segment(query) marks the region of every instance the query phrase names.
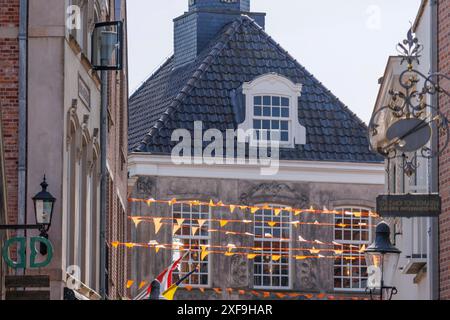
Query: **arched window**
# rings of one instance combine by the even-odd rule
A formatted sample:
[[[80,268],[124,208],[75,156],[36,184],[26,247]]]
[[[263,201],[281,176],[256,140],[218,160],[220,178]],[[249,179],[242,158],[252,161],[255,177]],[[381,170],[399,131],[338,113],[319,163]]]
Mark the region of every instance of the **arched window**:
[[[353,291],[360,291],[365,290],[367,283],[367,269],[364,254],[364,249],[370,244],[371,238],[371,223],[370,210],[366,208],[354,207],[349,207],[335,208],[335,212],[334,219],[335,224],[334,229],[335,252],[336,257],[334,261],[334,286],[336,290]]]
[[[291,259],[290,248],[292,228],[291,221],[291,212],[282,210],[282,207],[274,205],[267,209],[261,209],[255,213],[254,232],[254,246],[257,251],[254,261],[254,288],[277,289],[290,289],[291,285],[290,281],[291,271]]]
[[[250,82],[242,84],[242,92],[245,97],[245,121],[239,125],[239,129],[248,130],[253,128],[253,138],[261,142],[276,140],[280,142],[280,147],[293,147],[298,144],[306,144],[306,129],[299,122],[298,116],[299,98],[301,94],[302,84],[296,84],[284,77],[274,73],[270,73],[259,77]]]
[[[179,244],[183,244],[183,248],[190,250],[187,256],[183,260],[178,269],[174,274],[175,277],[181,278],[194,269],[199,264],[199,270],[190,276],[183,284],[197,287],[208,287],[210,284],[210,275],[209,277],[210,264],[209,255],[202,259],[201,258],[202,247],[206,247],[210,245],[210,229],[211,207],[202,205],[195,205],[187,203],[177,203],[172,206],[173,222],[174,226],[180,226],[173,236],[173,245]],[[174,249],[173,254],[175,259],[179,258],[185,252]]]

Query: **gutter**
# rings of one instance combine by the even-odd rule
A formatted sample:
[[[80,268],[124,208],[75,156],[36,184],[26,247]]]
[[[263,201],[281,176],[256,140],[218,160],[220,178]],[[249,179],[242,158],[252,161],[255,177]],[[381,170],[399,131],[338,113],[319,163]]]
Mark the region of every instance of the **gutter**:
[[[26,224],[26,200],[27,190],[26,186],[27,166],[27,100],[27,71],[28,67],[27,63],[28,53],[28,10],[29,5],[28,0],[20,0],[19,17],[19,90],[19,114],[18,143],[18,213],[18,224]],[[19,231],[19,235],[23,235],[23,231]]]
[[[433,300],[439,300],[440,296],[440,290],[439,259],[439,218],[429,218],[429,243],[428,241],[429,265],[429,277],[430,299]],[[430,30],[431,48],[431,73],[437,73],[438,71],[438,0],[430,0],[431,14],[431,26]],[[430,174],[431,178],[429,182],[429,188],[431,193],[439,193],[439,156],[430,160],[429,164]],[[432,95],[432,105],[439,110],[439,95]],[[432,141],[432,150],[438,150],[439,146],[439,138],[437,135]],[[435,116],[434,111],[432,116]]]

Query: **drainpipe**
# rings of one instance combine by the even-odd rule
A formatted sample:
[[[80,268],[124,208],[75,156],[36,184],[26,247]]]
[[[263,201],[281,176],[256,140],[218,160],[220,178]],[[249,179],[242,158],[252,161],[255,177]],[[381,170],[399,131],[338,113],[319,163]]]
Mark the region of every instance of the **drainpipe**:
[[[439,217],[433,217],[435,218],[430,218],[428,252],[428,272],[429,276],[430,298],[432,300],[439,300],[440,296],[439,275]],[[438,0],[430,0],[431,12],[431,32],[430,36],[431,42],[431,73],[435,73],[438,72]],[[439,156],[430,160],[430,174],[431,178],[430,185],[430,192],[435,193],[439,193]],[[439,146],[439,137],[436,135],[432,141],[432,150],[438,150]],[[432,98],[432,105],[438,109],[439,109],[439,95],[435,94]],[[432,129],[436,132],[436,126]],[[435,115],[433,110],[433,112],[433,118]]]
[[[107,119],[108,96],[107,92],[108,86],[108,77],[107,71],[101,71],[101,95],[100,130],[101,172],[100,195],[100,257],[99,261],[100,267],[100,294],[103,300],[107,300],[106,291],[106,285],[107,287],[106,278],[107,274],[106,271],[107,267],[106,258],[106,216],[107,214],[106,210],[107,194],[107,168],[106,164],[107,160],[107,135],[108,117]]]
[[[27,202],[26,199],[27,189],[26,185],[27,171],[27,118],[27,70],[28,44],[27,40],[28,18],[28,0],[20,0],[19,17],[19,33],[18,37],[19,43],[19,112],[18,145],[18,224],[26,224],[26,206]],[[24,235],[23,231],[19,231],[18,235],[22,236]]]

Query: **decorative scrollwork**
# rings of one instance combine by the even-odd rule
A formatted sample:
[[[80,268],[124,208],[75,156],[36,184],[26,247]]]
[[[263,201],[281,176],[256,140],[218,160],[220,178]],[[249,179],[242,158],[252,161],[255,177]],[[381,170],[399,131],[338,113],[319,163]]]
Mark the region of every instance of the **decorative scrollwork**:
[[[428,143],[424,146],[419,144],[414,157],[404,162],[404,173],[411,177],[417,169],[417,156],[429,159],[440,156],[448,146],[450,140],[449,119],[434,106],[429,104],[430,97],[439,94],[444,94],[450,97],[450,93],[440,85],[440,79],[450,80],[450,76],[437,73],[426,75],[415,69],[414,64],[420,64],[420,58],[424,47],[420,44],[419,40],[410,29],[405,40],[397,45],[397,49],[400,54],[402,64],[406,61],[408,65],[406,70],[401,73],[399,79],[401,90],[391,90],[387,93],[391,96],[389,103],[376,111],[371,118],[368,131],[371,150],[378,153],[387,159],[393,159],[397,157],[398,151],[401,151],[408,138],[417,137],[418,133],[425,129],[433,132],[432,136],[439,137],[444,141],[440,146],[432,149]],[[388,140],[387,137],[379,137],[381,124],[377,123],[385,112],[390,113],[390,117],[382,117],[393,119],[393,124],[402,120],[407,128],[408,119],[419,119],[408,123],[418,123],[382,146],[374,146],[373,142],[376,138],[378,142]]]

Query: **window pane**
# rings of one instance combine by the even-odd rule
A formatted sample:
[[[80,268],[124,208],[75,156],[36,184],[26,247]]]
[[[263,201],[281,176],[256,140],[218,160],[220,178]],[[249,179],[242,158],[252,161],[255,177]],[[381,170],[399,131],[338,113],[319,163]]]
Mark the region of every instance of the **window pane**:
[[[253,125],[254,129],[259,129],[263,128],[261,126],[261,123],[262,125],[261,120],[254,120]]]
[[[287,106],[291,105],[289,103],[289,98],[281,98],[281,105],[283,106]]]
[[[272,116],[275,117],[280,117],[280,108],[278,107],[273,107],[272,110]]]
[[[266,106],[270,106],[271,104],[271,97],[269,96],[264,96],[263,101],[263,105]]]
[[[280,129],[280,121],[276,120],[272,120],[272,129],[273,129],[277,130]]]
[[[263,110],[263,116],[270,117],[271,115],[271,108],[269,107],[264,107]]]
[[[258,106],[255,106],[254,109],[254,115],[257,116],[261,116],[262,114],[262,108]]]
[[[281,111],[281,117],[287,117],[288,119],[289,115],[289,108],[282,108]]]
[[[260,105],[258,106],[262,105],[262,97],[260,96],[255,96],[254,99],[254,105]]]
[[[281,141],[286,142],[290,141],[289,140],[289,136],[288,132],[283,131],[282,133],[281,131]]]
[[[283,121],[279,122],[281,123],[281,130],[288,130],[289,126],[288,121]]]
[[[272,105],[275,106],[280,106],[281,101],[280,97],[272,97]]]
[[[262,124],[262,128],[265,129],[270,130],[270,122],[271,124],[270,120],[263,120]]]

